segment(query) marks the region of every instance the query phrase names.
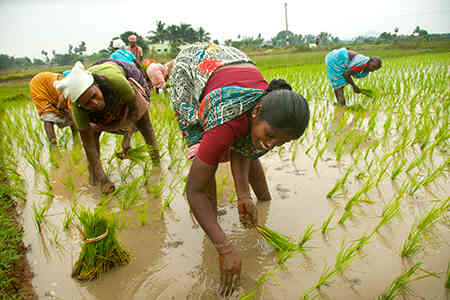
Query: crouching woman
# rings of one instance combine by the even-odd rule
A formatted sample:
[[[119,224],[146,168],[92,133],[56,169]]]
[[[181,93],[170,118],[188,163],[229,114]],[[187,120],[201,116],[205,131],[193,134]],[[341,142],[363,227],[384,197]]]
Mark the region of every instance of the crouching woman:
[[[147,109],[150,102],[150,92],[142,73],[132,64],[111,59],[107,59],[97,63],[86,70],[81,62],[77,62],[68,76],[62,80],[54,83],[55,88],[61,92],[65,97],[70,99],[73,118],[75,123],[79,130],[88,161],[88,166],[90,177],[90,183],[94,185],[101,184],[103,193],[109,193],[114,191],[114,185],[106,175],[100,163],[100,148],[99,141],[100,135],[103,131],[125,135],[122,145],[124,153],[130,148],[129,144],[131,136],[136,130],[140,131],[149,147],[149,152],[154,163],[159,165],[159,150]]]

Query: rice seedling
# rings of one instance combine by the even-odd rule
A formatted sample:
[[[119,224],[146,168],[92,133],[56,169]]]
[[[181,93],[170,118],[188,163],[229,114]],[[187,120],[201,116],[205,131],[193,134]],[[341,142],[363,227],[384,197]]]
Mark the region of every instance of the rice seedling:
[[[279,233],[271,229],[266,226],[257,224],[255,227],[258,233],[272,246],[277,250],[279,254],[277,260],[278,264],[282,264],[291,256],[292,252],[299,251],[298,245],[289,237],[285,235]]]
[[[413,296],[413,290],[409,289],[408,284],[415,281],[432,276],[436,276],[419,268],[423,263],[417,263],[414,265],[404,273],[395,279],[385,291],[385,292],[376,299],[381,300],[390,300],[394,299],[399,296]],[[414,276],[418,270],[421,270],[427,274],[419,276]]]
[[[65,208],[65,213],[63,221],[63,227],[66,231],[67,230],[72,222],[74,215],[72,211],[73,210],[67,210],[69,209]]]
[[[343,224],[348,217],[352,214],[352,210],[353,206],[359,203],[365,202],[366,203],[373,203],[373,201],[369,199],[365,199],[361,198],[362,195],[367,193],[374,183],[372,177],[370,177],[363,185],[360,190],[357,191],[349,200],[346,204],[344,208],[345,208],[344,214],[341,217],[339,221],[340,224]]]
[[[32,207],[34,220],[35,221],[35,225],[38,232],[41,233],[42,227],[41,227],[46,213],[50,207],[49,203],[47,201],[46,204],[42,206],[36,206],[36,204],[34,202]]]
[[[403,168],[406,164],[407,163],[407,159],[405,158],[401,158],[403,159],[395,160],[394,159],[394,164],[393,169],[391,175],[391,180],[395,180],[401,172]]]
[[[419,156],[410,163],[405,172],[409,172],[410,171],[421,164],[425,159],[427,155],[430,148],[426,148],[428,149],[423,150],[421,155]]]
[[[311,294],[317,289],[320,289],[323,285],[328,284],[330,283],[332,278],[339,272],[336,268],[332,268],[325,265],[320,276],[318,280],[314,285],[314,286],[305,292],[302,297],[304,299],[313,299],[317,297]]]
[[[322,234],[325,234],[330,230],[329,225],[331,222],[331,221],[335,214],[336,210],[336,206],[335,206],[329,216],[325,222],[323,222],[320,228]]]
[[[450,160],[448,160],[445,162],[440,166],[434,170],[429,169],[430,174],[426,176],[420,181],[411,188],[410,194],[414,194],[421,186],[427,186],[441,176],[446,168],[448,167]]]
[[[327,147],[327,144],[325,144],[318,152],[314,161],[313,166],[315,168],[316,168],[318,161],[323,154]]]
[[[246,294],[240,297],[239,300],[245,300],[254,299],[256,291],[257,288],[266,282],[270,280],[276,285],[280,286],[280,284],[274,279],[275,275],[275,272],[279,270],[278,266],[267,272],[265,272],[256,279],[256,283],[252,290]]]
[[[80,255],[72,270],[72,276],[80,280],[93,280],[98,278],[104,273],[115,267],[129,263],[130,259],[129,255],[120,245],[116,238],[116,232],[117,224],[108,220],[98,211],[92,211],[84,209],[77,214],[77,216],[83,228],[79,228],[83,238],[83,243]]]
[[[339,189],[344,186],[345,183],[354,165],[351,165],[347,170],[342,179],[338,180],[334,186],[328,193],[326,197],[328,198],[332,198],[333,196],[337,191]]]
[[[426,213],[421,216],[414,222],[406,240],[403,244],[402,248],[401,255],[405,257],[410,257],[416,253],[424,247],[423,243],[427,239],[432,228],[436,223],[440,221],[443,214],[448,206],[450,202],[450,198],[446,198],[448,199],[441,202],[441,204],[436,204]]]
[[[399,193],[395,196],[396,197],[383,207],[383,210],[381,216],[382,218],[369,236],[371,237],[373,235],[383,226],[391,221],[395,216],[399,215],[400,211],[400,206],[402,199],[404,193],[408,186],[408,184],[405,180],[405,182],[400,189]]]
[[[314,229],[313,225],[307,225],[304,231],[302,236],[299,239],[298,244],[297,242],[297,247],[299,251],[305,251],[310,247],[305,247],[305,244],[309,241],[311,240],[312,236],[313,233],[317,231],[317,230]]]
[[[390,161],[387,161],[384,166],[385,167],[381,168],[379,173],[375,182],[375,185],[378,186],[380,182],[384,179],[384,175],[385,175],[387,171],[390,166]]]
[[[369,89],[362,88],[361,90],[360,88],[361,94],[362,94],[370,98],[374,98],[375,95],[373,90]]]
[[[340,274],[351,263],[356,256],[361,250],[369,241],[371,237],[369,234],[369,236],[363,235],[362,237],[352,242],[347,246],[344,245],[344,239],[336,257],[335,268]]]
[[[160,217],[163,218],[165,213],[165,210],[170,207],[170,204],[173,200],[175,196],[175,190],[173,189],[171,189],[170,194],[166,197],[165,197],[161,206],[160,213]]]

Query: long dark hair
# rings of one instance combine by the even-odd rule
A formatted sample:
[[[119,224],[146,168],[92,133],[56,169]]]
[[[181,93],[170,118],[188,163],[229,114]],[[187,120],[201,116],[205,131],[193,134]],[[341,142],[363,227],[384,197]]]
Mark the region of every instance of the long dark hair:
[[[280,79],[275,79],[270,82],[268,89],[264,93],[261,99],[262,109],[259,117],[269,123],[273,128],[281,130],[294,139],[299,138],[304,132],[308,124],[310,117],[310,113],[308,105],[304,97],[293,91],[291,86],[284,80]]]
[[[107,122],[110,116],[117,116],[121,114],[125,106],[125,104],[121,99],[118,93],[111,87],[111,83],[109,81],[106,77],[95,74],[93,74],[94,80],[94,84],[96,84],[102,92],[105,103],[105,108],[101,111],[89,112],[89,116],[91,120],[96,123],[100,123]]]

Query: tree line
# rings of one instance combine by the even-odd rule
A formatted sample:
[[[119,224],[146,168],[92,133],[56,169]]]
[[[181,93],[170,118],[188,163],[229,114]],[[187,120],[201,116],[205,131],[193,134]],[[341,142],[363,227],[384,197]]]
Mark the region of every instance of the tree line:
[[[104,58],[109,57],[114,50],[112,46],[112,41],[119,38],[128,43],[127,37],[132,34],[137,35],[137,43],[143,50],[145,56],[152,55],[149,50],[149,45],[165,43],[169,44],[171,50],[169,56],[174,57],[179,50],[181,45],[199,42],[207,42],[211,41],[211,34],[201,27],[195,29],[189,24],[182,23],[178,25],[167,25],[161,21],[157,21],[155,30],[149,31],[145,37],[133,31],[127,31],[117,36],[113,37],[107,47],[97,52],[90,55],[83,54],[87,51],[87,44],[83,41],[75,47],[69,43],[67,53],[57,53],[55,50],[51,51],[52,57],[49,57],[49,52],[45,50],[41,51],[42,58],[35,58],[32,60],[27,57],[20,57],[16,58],[5,54],[0,54],[0,70],[4,70],[12,68],[27,68],[32,66],[53,65],[63,66],[70,65],[79,60],[95,61]],[[403,35],[398,35],[399,27],[394,28],[393,32],[383,32],[378,37],[370,36],[359,36],[351,40],[342,40],[338,37],[326,32],[322,32],[318,35],[308,34],[296,34],[290,31],[283,30],[277,33],[277,35],[266,41],[260,33],[255,37],[249,37],[238,35],[236,39],[229,39],[223,42],[226,45],[233,46],[237,48],[250,50],[262,48],[277,48],[292,47],[301,50],[309,49],[313,44],[326,45],[324,46],[347,44],[353,45],[364,44],[391,43],[395,44],[399,41],[405,41],[417,39],[436,40],[450,40],[450,34],[430,34],[424,29],[417,26],[411,34]],[[218,39],[212,42],[219,44]]]

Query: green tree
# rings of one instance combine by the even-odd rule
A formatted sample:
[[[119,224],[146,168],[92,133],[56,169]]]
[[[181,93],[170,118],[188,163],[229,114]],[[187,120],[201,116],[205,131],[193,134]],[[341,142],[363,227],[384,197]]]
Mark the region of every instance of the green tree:
[[[41,50],[41,54],[45,57],[45,61],[47,64],[51,61],[50,60],[48,56],[48,52],[44,51],[46,50]]]
[[[428,34],[428,32],[426,30],[422,29],[418,26],[416,26],[415,30],[413,32],[414,35],[421,36],[427,36]]]
[[[86,49],[86,44],[83,40],[78,46],[74,48],[75,55],[76,54],[77,54],[81,56],[82,56],[85,51],[86,53],[87,47]]]
[[[23,68],[30,67],[32,64],[32,62],[30,58],[26,57],[19,57],[14,59],[14,64],[18,67]]]
[[[0,54],[0,70],[4,70],[8,69],[12,67],[14,62],[14,58],[9,56],[5,54]]]
[[[166,24],[161,21],[158,20],[156,23],[156,30],[154,31],[150,31],[147,33],[151,34],[146,38],[152,43],[163,43],[163,42],[168,40],[168,33],[166,28]]]
[[[33,65],[36,66],[41,66],[46,64],[47,63],[43,60],[38,58],[34,58],[33,61]]]

